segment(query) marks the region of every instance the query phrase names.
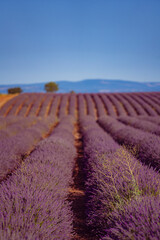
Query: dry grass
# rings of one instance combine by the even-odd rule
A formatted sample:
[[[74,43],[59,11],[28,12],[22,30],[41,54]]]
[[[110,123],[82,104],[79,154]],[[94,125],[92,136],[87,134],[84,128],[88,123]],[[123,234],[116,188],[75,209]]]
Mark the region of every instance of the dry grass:
[[[19,94],[0,94],[0,108],[9,100],[13,98]]]

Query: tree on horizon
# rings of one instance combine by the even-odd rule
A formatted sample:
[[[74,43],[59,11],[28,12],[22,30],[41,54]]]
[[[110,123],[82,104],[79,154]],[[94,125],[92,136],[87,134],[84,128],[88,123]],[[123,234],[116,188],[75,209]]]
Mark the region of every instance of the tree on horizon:
[[[54,82],[50,82],[45,84],[45,88],[46,92],[55,92],[59,90],[58,84]]]

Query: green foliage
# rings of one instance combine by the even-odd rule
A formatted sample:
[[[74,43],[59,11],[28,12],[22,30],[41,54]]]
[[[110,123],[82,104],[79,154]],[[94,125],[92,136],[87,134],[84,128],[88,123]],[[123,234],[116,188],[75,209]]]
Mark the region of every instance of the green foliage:
[[[71,90],[73,91],[70,91],[71,94],[75,94],[75,91]]]
[[[15,94],[23,92],[21,91],[23,90],[19,87],[14,87],[16,88],[9,88],[8,90],[8,94]]]
[[[45,88],[46,92],[55,92],[59,90],[58,84],[57,84],[54,82],[50,82],[45,84]]]

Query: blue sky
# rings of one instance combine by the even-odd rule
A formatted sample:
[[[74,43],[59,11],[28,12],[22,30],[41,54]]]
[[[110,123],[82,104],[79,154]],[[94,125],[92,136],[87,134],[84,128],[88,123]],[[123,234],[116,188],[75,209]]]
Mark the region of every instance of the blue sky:
[[[119,79],[143,82],[153,82],[160,81],[160,0],[26,0],[0,0],[0,84],[43,82],[65,80],[77,81],[78,80],[94,78],[109,79]]]

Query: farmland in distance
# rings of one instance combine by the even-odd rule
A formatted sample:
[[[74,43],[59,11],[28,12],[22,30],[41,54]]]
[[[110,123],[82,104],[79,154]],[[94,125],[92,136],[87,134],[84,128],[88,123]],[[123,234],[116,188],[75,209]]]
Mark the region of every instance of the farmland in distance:
[[[160,239],[160,125],[160,92],[144,92],[140,93],[90,93],[82,94],[24,93],[11,98],[7,98],[4,103],[4,97],[0,95],[0,229],[0,240],[17,240],[28,239],[37,240],[42,239],[79,240],[103,240],[112,239],[116,240],[147,239]]]

